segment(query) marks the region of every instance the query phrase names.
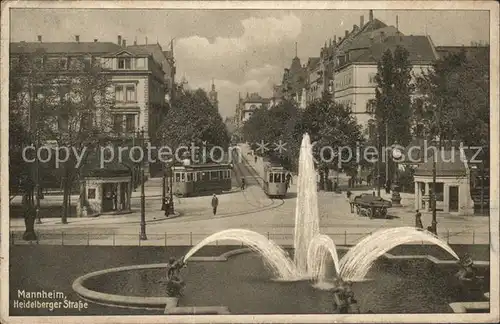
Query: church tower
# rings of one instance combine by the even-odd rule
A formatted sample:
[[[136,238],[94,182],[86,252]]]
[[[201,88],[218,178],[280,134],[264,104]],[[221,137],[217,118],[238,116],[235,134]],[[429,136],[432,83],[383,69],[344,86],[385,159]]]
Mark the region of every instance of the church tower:
[[[212,83],[211,90],[209,93],[209,99],[212,104],[218,109],[218,94],[215,88],[214,80],[212,78]]]

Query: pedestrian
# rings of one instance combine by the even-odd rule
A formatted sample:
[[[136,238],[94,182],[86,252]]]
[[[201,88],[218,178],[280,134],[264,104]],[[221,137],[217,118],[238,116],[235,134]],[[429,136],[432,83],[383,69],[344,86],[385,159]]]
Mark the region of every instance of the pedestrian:
[[[353,213],[354,213],[354,198],[351,191],[349,189],[346,194],[350,207],[350,212]]]
[[[112,196],[113,206],[113,210],[116,211],[117,211],[117,191],[115,187],[113,190]]]
[[[386,182],[385,191],[386,189],[386,194],[390,194],[391,189],[390,186],[390,181],[389,178]]]
[[[170,194],[167,192],[165,199],[165,217],[168,217],[170,213],[171,205],[172,201],[171,200]]]
[[[257,162],[257,156],[255,156],[254,161],[256,164]]]
[[[214,192],[211,203],[213,210],[213,215],[216,215],[217,211],[218,203],[219,203],[218,198]]]
[[[415,227],[418,228],[423,229],[423,226],[421,218],[421,214],[417,208],[415,216]]]
[[[286,182],[287,180],[288,185],[292,184],[292,176],[290,172],[288,172],[286,178]]]
[[[241,190],[243,191],[245,188],[245,178],[241,178]]]

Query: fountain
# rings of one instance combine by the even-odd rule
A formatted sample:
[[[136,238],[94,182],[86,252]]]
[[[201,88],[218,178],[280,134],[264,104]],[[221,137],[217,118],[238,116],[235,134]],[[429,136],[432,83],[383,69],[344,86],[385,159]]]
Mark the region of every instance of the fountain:
[[[327,259],[332,258],[337,278],[344,280],[355,281],[363,280],[377,258],[399,245],[408,243],[424,241],[438,245],[459,260],[459,256],[443,241],[436,236],[427,231],[411,227],[405,227],[382,229],[365,238],[349,250],[347,254],[339,261],[336,245],[330,237],[320,234],[315,170],[314,166],[312,148],[309,135],[305,134],[302,140],[299,158],[299,176],[297,184],[297,193],[295,217],[294,242],[294,260],[289,259],[284,251],[276,244],[260,234],[249,230],[237,229],[224,230],[208,237],[191,249],[185,256],[183,260],[185,261],[204,246],[218,240],[236,240],[248,245],[254,251],[258,252],[263,258],[264,262],[279,280],[291,281],[311,279],[318,282],[325,281],[327,274]]]
[[[309,269],[312,264],[308,264],[307,260],[309,246],[314,237],[319,235],[319,220],[317,202],[317,186],[311,145],[309,135],[305,133],[301,145],[299,159],[299,176],[297,184],[297,193],[295,217],[294,244],[294,259],[297,271],[304,275],[307,274]]]
[[[336,289],[334,293],[339,303],[356,306],[352,293],[350,300],[344,285],[350,282],[363,280],[378,257],[399,245],[414,242],[428,242],[439,246],[458,260],[457,254],[444,242],[434,235],[424,230],[411,227],[405,227],[382,229],[366,237],[348,251],[340,261],[334,241],[328,236],[320,233],[315,174],[311,145],[309,137],[306,133],[303,138],[300,152],[298,190],[296,204],[294,239],[294,260],[284,250],[274,242],[256,232],[243,229],[229,229],[214,234],[206,238],[189,250],[177,265],[182,266],[197,252],[205,246],[217,241],[231,240],[240,241],[261,256],[265,264],[270,270],[275,279],[282,281],[301,281],[310,280],[314,281],[312,287],[306,282],[299,282],[292,284],[301,292],[305,286],[315,289],[324,290]],[[78,278],[73,284],[73,288],[79,295],[88,300],[111,305],[139,307],[169,308],[177,305],[177,298],[172,304],[171,297],[130,296],[125,294],[114,294],[115,290],[111,290],[106,293],[100,291],[103,282],[108,282],[109,275],[118,276],[125,273],[137,273],[137,271],[153,271],[160,268],[162,274],[165,268],[172,264],[154,264],[123,267],[94,272]],[[331,258],[335,274],[333,278],[328,278],[328,262]],[[271,291],[281,291],[288,292],[288,288],[284,286],[272,286]],[[305,298],[303,302],[308,303],[311,298]],[[262,283],[255,282],[251,285],[259,285]],[[178,295],[176,292],[169,295]],[[316,290],[320,296],[321,291]]]
[[[291,260],[287,257],[286,252],[273,242],[269,240],[261,234],[249,230],[239,229],[229,229],[214,234],[204,239],[190,250],[184,257],[184,261],[186,261],[194,254],[203,247],[218,240],[235,240],[240,241],[245,244],[251,249],[259,253],[263,258],[265,263],[277,277],[283,280],[295,280],[298,278],[296,269]]]

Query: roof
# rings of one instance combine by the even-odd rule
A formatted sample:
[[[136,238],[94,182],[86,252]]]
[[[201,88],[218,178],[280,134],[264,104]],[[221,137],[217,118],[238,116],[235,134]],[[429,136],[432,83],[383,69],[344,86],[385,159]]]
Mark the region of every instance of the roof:
[[[431,62],[437,59],[437,57],[429,37],[425,36],[417,36],[411,35],[409,36],[390,36],[380,43],[374,43],[371,47],[366,50],[353,52],[347,64],[352,62],[363,63],[374,63],[379,61],[388,49],[393,52],[398,46],[405,48],[409,53],[409,58],[410,62]]]
[[[250,96],[244,99],[243,103],[268,103],[270,100],[266,98],[262,98],[261,96],[256,93],[252,93]]]
[[[158,44],[150,44],[146,45],[131,45],[126,47],[127,50],[133,51],[138,54],[145,54],[152,55],[156,62],[160,63],[164,60],[166,59],[164,52],[162,50],[161,46]]]
[[[90,177],[109,178],[129,176],[131,175],[131,169],[124,164],[119,162],[115,160],[105,163],[103,168],[101,168],[99,154],[93,152],[87,157],[86,164],[82,168],[82,172],[85,177]]]
[[[115,52],[123,48],[122,47],[112,42],[52,42],[48,43],[38,42],[14,42],[10,44],[10,54],[34,53],[38,51],[42,51],[48,54],[59,54],[66,53],[70,54],[101,53],[106,53]]]
[[[451,54],[458,54],[462,52],[465,52],[466,56],[468,57],[472,55],[489,55],[489,47],[487,46],[437,46],[436,48],[437,54],[438,52],[439,57],[443,58],[444,57]]]
[[[310,57],[308,61],[307,66],[310,70],[314,69],[320,62],[320,58],[318,57]]]
[[[436,176],[467,176],[467,171],[465,162],[459,149],[455,150],[445,150],[439,151],[436,157]],[[418,166],[415,171],[415,176],[432,176],[433,168],[434,158],[427,158],[425,162]]]

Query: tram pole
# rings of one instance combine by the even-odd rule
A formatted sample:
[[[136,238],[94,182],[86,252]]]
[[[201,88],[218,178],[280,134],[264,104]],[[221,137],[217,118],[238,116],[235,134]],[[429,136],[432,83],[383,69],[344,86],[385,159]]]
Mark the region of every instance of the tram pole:
[[[145,181],[144,158],[143,160],[139,162],[141,167],[141,210],[140,231],[140,240],[147,240],[146,232],[145,211],[145,187],[144,189]],[[145,142],[144,133],[144,128],[142,128],[140,132],[141,140],[141,146],[143,150],[144,148],[144,140]]]

